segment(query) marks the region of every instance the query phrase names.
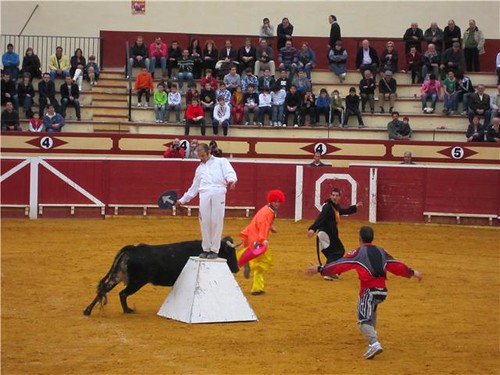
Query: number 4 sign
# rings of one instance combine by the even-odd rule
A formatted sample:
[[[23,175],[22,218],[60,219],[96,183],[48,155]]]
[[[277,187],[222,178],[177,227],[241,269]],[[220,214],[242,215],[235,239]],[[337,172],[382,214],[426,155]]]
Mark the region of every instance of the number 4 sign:
[[[40,147],[44,149],[50,149],[54,146],[54,142],[52,138],[48,136],[45,136],[40,139]]]

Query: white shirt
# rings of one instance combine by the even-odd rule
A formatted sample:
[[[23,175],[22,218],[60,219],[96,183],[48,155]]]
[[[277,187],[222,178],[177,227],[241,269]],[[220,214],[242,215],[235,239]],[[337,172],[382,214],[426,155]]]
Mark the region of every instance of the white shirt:
[[[168,94],[168,105],[180,105],[181,103],[182,98],[180,92],[178,91],[175,93],[172,92]]]
[[[283,105],[285,101],[286,97],[286,91],[283,89],[282,89],[277,92],[274,92],[274,90],[271,94],[272,100],[273,105]]]
[[[226,158],[219,158],[212,156],[204,163],[200,163],[196,170],[192,185],[184,195],[179,200],[180,204],[185,204],[195,197],[199,193],[213,189],[222,188],[226,188],[227,183],[232,182],[237,182],[237,176],[232,166]]]
[[[216,104],[214,108],[213,116],[214,120],[221,122],[227,120],[229,120],[231,109],[230,111],[230,106],[226,104],[223,106],[219,105],[221,104]],[[222,115],[218,112],[223,112]]]
[[[261,93],[259,96],[259,107],[271,107],[272,103],[271,102],[272,99],[271,94],[267,94]]]
[[[363,49],[363,62],[362,60],[363,65],[368,65],[372,63],[372,60],[370,56],[370,51],[368,48],[367,50]]]

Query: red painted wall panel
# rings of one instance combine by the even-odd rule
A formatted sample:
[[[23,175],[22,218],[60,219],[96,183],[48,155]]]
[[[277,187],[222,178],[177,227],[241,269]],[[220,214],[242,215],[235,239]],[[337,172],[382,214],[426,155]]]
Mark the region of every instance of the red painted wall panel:
[[[0,184],[1,194],[1,201],[10,204],[28,204],[29,200],[30,190],[29,182],[30,176],[30,166],[26,165],[20,170],[6,179]],[[1,174],[3,175],[21,163],[24,160],[2,160],[1,167]]]

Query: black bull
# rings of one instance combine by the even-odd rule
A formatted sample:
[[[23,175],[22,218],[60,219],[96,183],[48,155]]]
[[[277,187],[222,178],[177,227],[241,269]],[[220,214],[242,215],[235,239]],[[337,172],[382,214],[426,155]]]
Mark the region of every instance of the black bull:
[[[121,305],[124,313],[131,313],[135,311],[127,306],[127,297],[135,293],[145,285],[149,283],[161,286],[173,286],[190,256],[197,256],[202,252],[201,241],[188,241],[171,244],[155,245],[142,244],[135,246],[126,246],[118,252],[108,273],[100,281],[97,288],[97,296],[84,311],[84,315],[89,316],[97,302],[104,306],[107,302],[106,294],[122,281],[126,284],[126,288],[119,292]],[[222,239],[219,256],[226,259],[231,272],[235,273],[239,271],[235,252],[235,248],[230,237]]]

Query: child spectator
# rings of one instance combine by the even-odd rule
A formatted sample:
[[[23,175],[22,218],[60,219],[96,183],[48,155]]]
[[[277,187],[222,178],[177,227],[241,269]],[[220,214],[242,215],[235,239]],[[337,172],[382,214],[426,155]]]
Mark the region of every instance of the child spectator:
[[[189,104],[187,108],[185,114],[186,123],[185,124],[185,136],[189,135],[190,131],[190,125],[200,125],[201,135],[204,136],[206,129],[205,124],[204,113],[203,108],[199,105],[199,101],[197,98],[193,98],[190,105]]]
[[[172,86],[172,82],[171,81],[168,77],[168,74],[164,74],[160,80],[159,83],[160,84],[164,87],[164,89],[167,93],[167,94],[169,93]]]
[[[243,93],[245,93],[248,91],[248,87],[251,83],[254,87],[254,92],[258,93],[259,80],[257,76],[253,75],[253,71],[252,68],[247,68],[245,71],[245,76],[242,78],[241,83]]]
[[[232,95],[231,100],[231,107],[233,122],[238,125],[241,125],[243,121],[243,117],[245,105],[243,101],[243,95],[242,88],[239,84],[236,88]]]
[[[136,77],[135,85],[134,87],[137,93],[137,101],[138,99],[137,107],[148,107],[151,93],[154,89],[153,82],[152,78],[146,67],[143,67]],[[146,101],[143,106],[142,100],[142,96],[144,93],[146,97]]]
[[[181,104],[182,98],[180,93],[177,88],[177,85],[173,84],[170,93],[168,94],[166,111],[165,116],[166,123],[167,122],[169,122],[169,118],[171,110],[175,110],[176,116],[176,120],[179,125],[182,124],[181,119],[180,121]]]
[[[297,89],[297,92],[302,95],[308,91],[311,91],[312,89],[311,81],[307,78],[304,70],[299,70],[298,75],[298,77],[295,77],[292,82],[292,85],[295,85]]]
[[[224,99],[225,103],[229,105],[230,103],[231,97],[231,93],[226,88],[226,87],[225,83],[221,82],[219,85],[219,88],[220,89],[216,90],[216,98],[219,98],[221,95]]]
[[[284,113],[284,119],[283,126],[286,127],[287,125],[289,115],[293,113],[293,121],[294,127],[298,127],[300,120],[301,109],[302,103],[302,96],[297,90],[296,86],[292,84],[290,88],[290,92],[286,95]]]
[[[283,117],[284,111],[284,105],[286,97],[286,92],[283,86],[278,82],[277,82],[271,94],[272,102],[272,118],[273,126],[282,126]]]
[[[271,73],[270,69],[265,69],[264,72],[263,76],[259,78],[259,82],[258,91],[262,92],[264,88],[268,88],[269,93],[270,92],[274,86],[276,81],[275,80]]]
[[[97,63],[96,64],[96,59],[94,55],[89,56],[89,61],[84,70],[84,76],[90,83],[90,85],[97,85],[99,79],[100,69]]]
[[[259,95],[254,92],[254,84],[249,84],[248,88],[248,92],[244,94],[243,100],[244,104],[244,111],[245,125],[249,125],[250,119],[249,113],[253,113],[253,125],[256,125],[257,121],[261,122],[259,116],[260,109],[259,108]],[[269,90],[268,93],[269,95]],[[270,102],[270,97],[269,100]]]
[[[27,74],[23,76],[23,80],[19,83],[17,88],[18,96],[20,103],[24,107],[25,113],[26,118],[31,118],[33,115],[32,107],[34,100],[35,93],[34,88],[31,82],[30,78],[31,77]]]
[[[356,115],[358,120],[358,127],[363,129],[364,125],[360,110],[359,111],[360,97],[356,93],[356,89],[352,86],[349,91],[349,95],[345,98],[346,108],[344,122],[342,128],[348,127],[347,126],[350,115]]]
[[[203,87],[200,94],[201,106],[205,113],[209,113],[211,118],[212,120],[213,118],[213,110],[215,105],[216,99],[215,100],[216,96],[215,90],[211,87],[211,84],[208,80]]]
[[[447,75],[446,79],[442,82],[444,90],[444,106],[443,113],[447,115],[456,114],[458,109],[458,105],[457,96],[458,93],[457,88],[457,81],[455,78],[454,71],[450,70]]]
[[[210,83],[212,88],[215,90],[219,89],[218,88],[218,82],[216,78],[212,76],[212,70],[210,69],[206,69],[205,71],[205,75],[201,80],[201,87],[205,87],[205,85],[208,81]]]
[[[342,99],[338,90],[334,90],[332,93],[331,100],[331,104],[330,119],[329,124],[330,128],[333,125],[334,121],[334,117],[337,116],[339,120],[339,125],[341,128],[344,120],[344,118],[345,108]]]
[[[200,97],[200,93],[197,89],[197,87],[196,83],[193,82],[188,85],[188,90],[185,96],[186,108],[192,101],[192,99],[196,98],[199,102]]]
[[[320,91],[320,95],[316,98],[316,122],[319,123],[320,121],[320,114],[324,114],[325,119],[325,123],[327,126],[330,122],[330,108],[331,98],[326,89],[322,88]]]
[[[241,85],[241,78],[239,74],[238,75],[236,66],[232,65],[228,73],[224,76],[223,81],[226,86],[226,87],[231,93],[232,94],[235,90],[237,86]]]
[[[214,108],[212,125],[213,127],[213,134],[216,135],[218,134],[218,126],[222,126],[224,136],[227,136],[228,132],[230,113],[231,112],[230,107],[226,102],[223,96],[219,96],[217,99],[217,103]]]
[[[43,122],[38,112],[34,112],[32,117],[29,122],[29,131],[32,132],[42,132],[43,130]]]
[[[258,101],[259,126],[262,126],[264,123],[264,118],[266,113],[268,114],[270,127],[272,123],[272,96],[269,89],[265,87],[259,96]],[[256,116],[257,112],[253,115]]]
[[[309,90],[304,94],[303,98],[301,112],[301,120],[299,125],[304,126],[306,122],[306,116],[309,115],[311,127],[316,125],[316,96]]]
[[[280,76],[276,81],[276,83],[280,85],[281,89],[282,87],[287,93],[289,90],[291,85],[291,81],[288,78],[287,71],[285,70],[281,70],[280,72]]]
[[[165,121],[166,110],[167,98],[167,94],[164,89],[163,85],[159,84],[157,85],[157,89],[154,93],[154,102],[155,122],[158,123],[164,123]]]

